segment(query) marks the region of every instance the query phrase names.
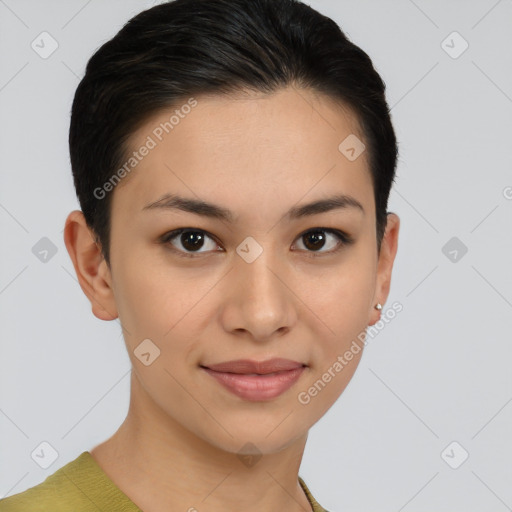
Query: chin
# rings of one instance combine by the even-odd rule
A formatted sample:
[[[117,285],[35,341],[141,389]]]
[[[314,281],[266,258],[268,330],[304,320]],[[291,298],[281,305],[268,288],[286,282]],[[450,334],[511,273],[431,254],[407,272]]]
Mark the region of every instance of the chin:
[[[285,449],[305,436],[307,436],[308,430],[301,427],[299,432],[297,422],[291,421],[288,425],[284,426],[287,420],[280,424],[283,418],[279,418],[279,420],[273,422],[272,428],[263,428],[256,423],[248,424],[248,420],[237,423],[222,423],[228,432],[215,423],[215,436],[212,436],[212,429],[205,433],[197,433],[197,435],[214,447],[226,452],[238,455],[261,455],[277,453]]]

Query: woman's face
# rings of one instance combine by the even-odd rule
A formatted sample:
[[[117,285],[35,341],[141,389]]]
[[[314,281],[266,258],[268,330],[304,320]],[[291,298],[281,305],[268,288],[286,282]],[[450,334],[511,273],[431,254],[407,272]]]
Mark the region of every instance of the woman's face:
[[[161,111],[134,134],[130,147],[138,153],[136,165],[114,190],[111,225],[111,270],[107,277],[112,289],[113,308],[120,318],[135,377],[165,419],[184,428],[215,446],[235,454],[249,441],[263,454],[278,451],[303,435],[334,403],[353,376],[362,354],[361,333],[379,318],[374,306],[387,298],[391,260],[379,265],[376,244],[375,211],[372,186],[365,150],[354,160],[361,148],[354,135],[362,139],[353,116],[325,97],[311,91],[288,88],[272,95],[197,97],[195,106]],[[272,376],[247,376],[233,380],[232,391],[203,367],[239,359],[262,361],[274,358],[288,359],[303,365],[303,369],[281,374],[296,377],[280,387]],[[181,207],[155,205],[166,193],[190,201],[203,201],[219,208],[197,207],[195,213]],[[362,206],[300,209],[305,205],[344,194]],[[166,234],[179,229],[186,232],[165,238]],[[353,241],[349,243],[336,235],[337,230]],[[250,390],[259,386],[269,388],[261,392]],[[342,356],[352,350],[351,361]]]

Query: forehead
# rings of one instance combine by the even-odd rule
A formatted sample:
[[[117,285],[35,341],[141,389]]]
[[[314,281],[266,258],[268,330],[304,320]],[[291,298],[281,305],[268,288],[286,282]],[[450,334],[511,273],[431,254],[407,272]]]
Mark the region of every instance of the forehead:
[[[251,203],[261,209],[265,204],[274,209],[278,204],[296,202],[304,195],[306,200],[333,191],[356,195],[361,202],[371,201],[373,193],[365,150],[355,161],[349,161],[339,148],[341,142],[352,135],[364,140],[357,118],[351,110],[326,96],[307,90],[290,87],[271,94],[247,92],[229,96],[203,95],[159,112],[146,121],[129,140],[130,154],[134,151],[139,153],[136,164],[116,188],[113,200],[117,207],[132,215],[140,212],[144,205],[165,193],[181,192],[191,197],[207,198],[235,209]]]

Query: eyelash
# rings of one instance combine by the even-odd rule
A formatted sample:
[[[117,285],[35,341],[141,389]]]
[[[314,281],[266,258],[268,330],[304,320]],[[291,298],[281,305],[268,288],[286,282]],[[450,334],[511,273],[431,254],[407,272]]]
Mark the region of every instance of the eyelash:
[[[336,253],[344,247],[354,243],[354,239],[347,234],[337,229],[325,228],[312,228],[300,234],[297,238],[297,240],[311,233],[322,232],[331,234],[337,237],[339,242],[338,246],[332,250],[322,252],[310,251],[306,251],[308,257],[315,258]],[[192,252],[188,253],[175,248],[170,243],[170,241],[185,232],[195,232],[206,235],[219,245],[214,236],[204,230],[196,228],[180,228],[166,233],[160,237],[160,243],[168,245],[171,250],[180,257],[189,258],[196,258],[209,253],[211,251],[201,252]]]

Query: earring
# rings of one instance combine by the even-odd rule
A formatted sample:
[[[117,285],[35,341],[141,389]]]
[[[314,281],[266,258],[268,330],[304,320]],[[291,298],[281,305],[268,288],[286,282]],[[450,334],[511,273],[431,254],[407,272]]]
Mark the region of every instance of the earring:
[[[382,305],[379,303],[378,302],[375,306],[375,309],[380,310],[382,310]]]

